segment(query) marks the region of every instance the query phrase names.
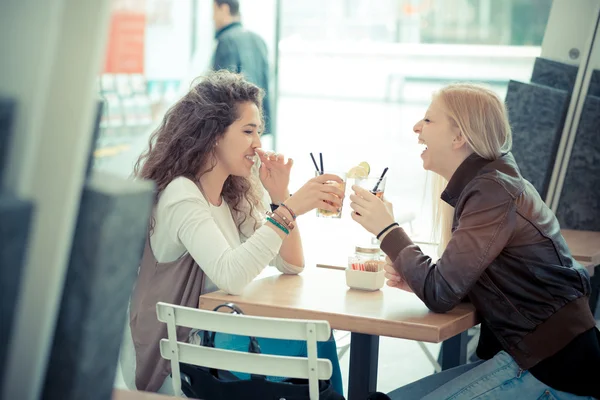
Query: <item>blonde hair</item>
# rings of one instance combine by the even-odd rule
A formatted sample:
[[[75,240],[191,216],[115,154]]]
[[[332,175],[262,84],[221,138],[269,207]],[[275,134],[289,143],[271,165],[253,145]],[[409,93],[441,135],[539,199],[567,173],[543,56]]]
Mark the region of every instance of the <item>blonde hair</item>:
[[[450,121],[457,126],[472,151],[484,159],[493,160],[497,159],[512,148],[512,134],[506,109],[504,103],[494,91],[481,86],[465,83],[458,83],[446,86],[436,93],[433,97],[440,100]],[[434,215],[434,235],[439,241],[438,251],[441,254],[450,240],[454,209],[439,198],[448,183],[442,176],[435,174],[432,184]]]

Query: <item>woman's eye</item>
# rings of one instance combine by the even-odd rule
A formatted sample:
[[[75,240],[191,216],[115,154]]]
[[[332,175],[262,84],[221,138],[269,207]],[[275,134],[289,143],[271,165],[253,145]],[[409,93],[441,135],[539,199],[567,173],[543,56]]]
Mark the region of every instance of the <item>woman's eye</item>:
[[[423,121],[428,123],[429,122],[431,121],[427,118],[424,118]]]
[[[245,133],[251,135],[249,134],[253,134],[253,131],[251,130],[247,131],[245,131]]]

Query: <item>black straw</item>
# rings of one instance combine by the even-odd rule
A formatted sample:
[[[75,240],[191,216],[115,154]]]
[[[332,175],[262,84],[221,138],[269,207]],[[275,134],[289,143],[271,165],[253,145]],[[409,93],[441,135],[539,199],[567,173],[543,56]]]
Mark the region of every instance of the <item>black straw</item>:
[[[312,160],[315,167],[315,170],[320,174],[322,174],[320,170],[319,171],[319,167],[316,162],[316,161],[312,152],[310,154]]]
[[[320,163],[320,169],[322,175],[324,172],[323,164],[323,160],[322,153],[319,153]]]
[[[372,191],[373,193],[377,192],[378,187],[382,180],[386,174],[388,170],[388,167],[385,167],[382,174],[381,175],[375,186]]]

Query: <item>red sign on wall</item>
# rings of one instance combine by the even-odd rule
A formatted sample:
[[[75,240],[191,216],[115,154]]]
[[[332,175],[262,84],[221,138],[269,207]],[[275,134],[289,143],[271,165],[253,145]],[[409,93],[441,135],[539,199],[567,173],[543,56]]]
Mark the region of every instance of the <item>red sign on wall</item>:
[[[115,74],[144,74],[144,44],[145,38],[146,16],[144,13],[128,11],[124,11],[113,11],[111,18],[107,51],[107,55],[105,63],[104,73]]]

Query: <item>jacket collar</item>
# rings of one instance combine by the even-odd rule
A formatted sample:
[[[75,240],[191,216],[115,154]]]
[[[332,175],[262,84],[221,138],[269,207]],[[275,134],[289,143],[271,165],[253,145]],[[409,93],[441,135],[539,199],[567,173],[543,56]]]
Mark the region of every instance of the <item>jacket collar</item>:
[[[481,169],[493,161],[492,160],[488,160],[481,157],[474,152],[463,161],[452,176],[445,189],[441,195],[441,199],[453,207],[455,206],[461,193],[471,180],[476,177]]]
[[[217,31],[216,30],[215,37],[217,40],[221,34],[230,29],[242,25],[240,21],[235,21],[230,24],[223,27]]]

